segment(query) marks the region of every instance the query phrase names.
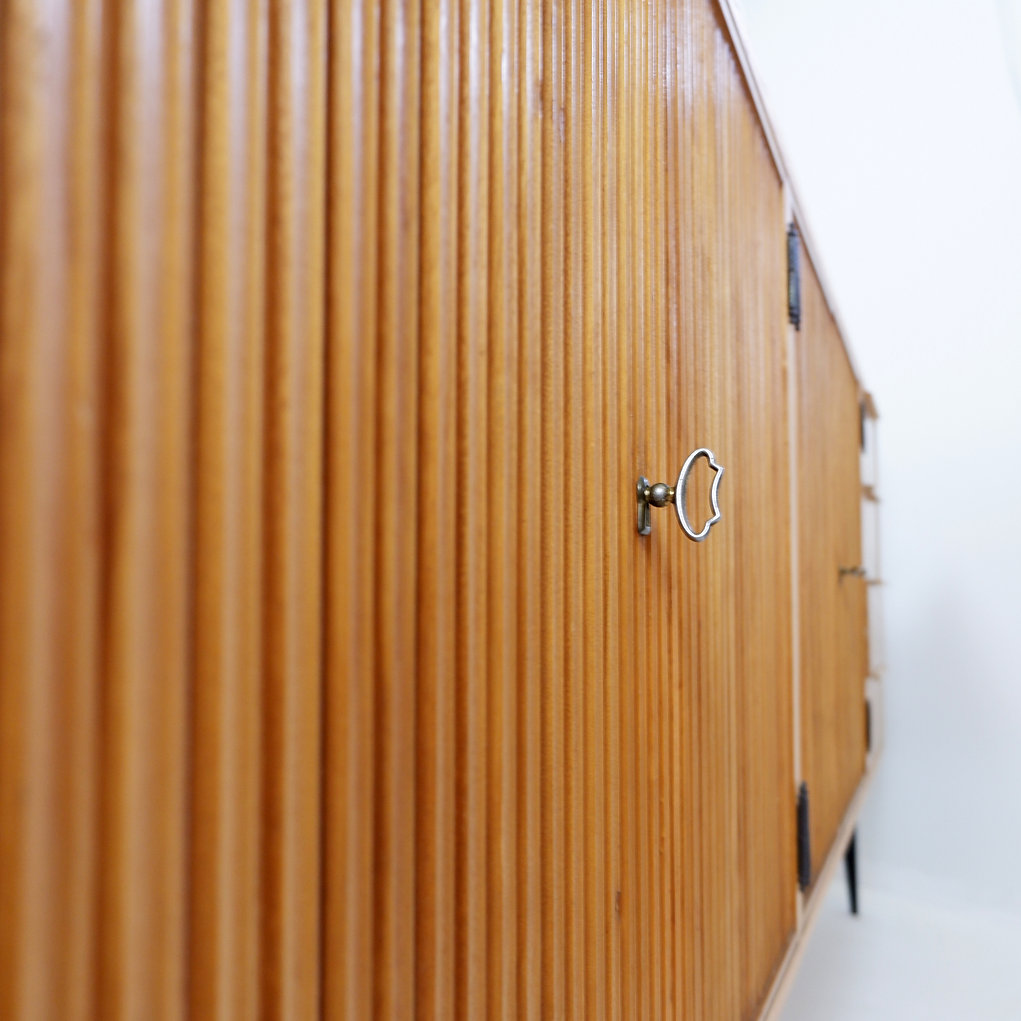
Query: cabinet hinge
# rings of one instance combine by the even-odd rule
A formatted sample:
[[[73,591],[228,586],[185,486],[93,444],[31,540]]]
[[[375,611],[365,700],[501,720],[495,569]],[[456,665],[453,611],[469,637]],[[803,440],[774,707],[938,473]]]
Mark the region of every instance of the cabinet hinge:
[[[800,238],[796,227],[793,222],[788,226],[787,235],[787,274],[789,322],[794,325],[796,329],[800,331],[801,317],[801,287],[800,264]]]
[[[807,784],[803,782],[799,786],[797,798],[797,860],[798,882],[799,889],[803,891],[810,886],[812,878],[809,819],[809,800]]]

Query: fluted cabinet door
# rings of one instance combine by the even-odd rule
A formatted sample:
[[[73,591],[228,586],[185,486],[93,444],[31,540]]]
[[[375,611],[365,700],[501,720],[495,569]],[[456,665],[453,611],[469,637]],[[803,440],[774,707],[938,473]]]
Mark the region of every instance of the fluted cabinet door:
[[[4,1019],[310,1017],[321,1008],[322,585],[323,577],[327,12],[325,2],[18,0],[0,8],[0,948],[0,1014]]]
[[[801,736],[803,776],[809,791],[811,856],[816,870],[834,844],[838,829],[865,771],[866,745],[865,679],[868,672],[866,563],[862,547],[860,461],[861,430],[860,389],[810,258],[803,254],[803,320],[796,342],[798,407],[797,417],[801,678]]]
[[[342,4],[332,56],[327,428],[324,1004],[334,1017],[415,1006],[424,1016],[754,1016],[796,924],[787,385],[783,186],[723,26],[711,4],[441,3],[431,6]],[[647,538],[635,531],[635,482],[640,473],[672,480],[688,452],[709,445],[726,466],[723,520],[704,545],[691,544],[665,513]],[[708,514],[708,473],[693,477],[690,514],[701,523]]]

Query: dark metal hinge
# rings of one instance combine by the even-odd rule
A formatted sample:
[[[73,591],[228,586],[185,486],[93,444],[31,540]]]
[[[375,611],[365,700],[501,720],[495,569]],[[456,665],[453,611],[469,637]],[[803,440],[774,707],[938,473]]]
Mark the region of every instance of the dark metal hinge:
[[[788,226],[787,235],[787,268],[788,308],[789,320],[799,331],[801,322],[801,287],[800,264],[800,238],[796,227],[793,222]]]
[[[798,882],[799,890],[804,891],[810,886],[812,877],[809,820],[809,800],[807,784],[803,782],[799,786],[797,798],[797,860]]]

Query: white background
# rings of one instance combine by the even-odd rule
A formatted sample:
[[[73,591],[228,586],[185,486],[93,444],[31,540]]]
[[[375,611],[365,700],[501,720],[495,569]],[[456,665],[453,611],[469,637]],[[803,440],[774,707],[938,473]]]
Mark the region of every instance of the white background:
[[[1010,24],[1021,28],[1020,0],[737,0],[755,66],[829,284],[865,385],[874,393],[880,413],[880,479],[885,593],[887,750],[858,832],[865,918],[852,930],[834,890],[787,1016],[822,1018],[883,1016],[1021,1018],[1021,79],[1012,81],[1011,66],[1021,75],[1021,30],[1010,40]],[[893,965],[899,948],[911,958]]]

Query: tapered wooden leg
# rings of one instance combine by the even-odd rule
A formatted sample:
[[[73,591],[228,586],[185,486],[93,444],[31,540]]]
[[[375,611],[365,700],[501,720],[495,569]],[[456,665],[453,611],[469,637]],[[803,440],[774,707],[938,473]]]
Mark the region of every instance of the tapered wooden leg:
[[[856,853],[856,830],[852,835],[845,852],[844,860],[851,912],[854,916],[858,914],[857,858]]]

